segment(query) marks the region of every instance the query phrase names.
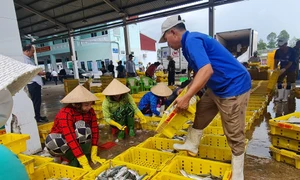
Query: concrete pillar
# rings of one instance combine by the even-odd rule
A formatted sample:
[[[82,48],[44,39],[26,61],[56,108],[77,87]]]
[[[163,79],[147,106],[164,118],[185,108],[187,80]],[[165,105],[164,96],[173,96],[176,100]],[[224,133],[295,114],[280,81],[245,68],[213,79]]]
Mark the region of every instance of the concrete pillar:
[[[67,70],[67,58],[62,58],[62,68],[66,70]]]
[[[55,55],[52,55],[51,53],[50,57],[51,65],[51,70],[50,70],[52,73],[53,69],[57,72],[58,70],[56,63],[56,59]]]
[[[214,21],[214,0],[209,0],[209,34],[212,38],[213,37],[215,32]]]
[[[45,72],[49,72],[48,64],[48,60],[46,59],[44,59]]]
[[[130,43],[129,34],[128,25],[126,23],[126,18],[123,19],[124,26],[123,24],[124,34],[125,45],[126,55],[129,55],[131,53],[130,50]]]
[[[75,79],[79,79],[79,78],[78,66],[77,61],[78,63],[75,51],[74,41],[74,37],[72,35],[71,37],[71,33],[70,35],[71,31],[69,31],[69,45],[71,57],[73,64],[73,69],[74,77]]]

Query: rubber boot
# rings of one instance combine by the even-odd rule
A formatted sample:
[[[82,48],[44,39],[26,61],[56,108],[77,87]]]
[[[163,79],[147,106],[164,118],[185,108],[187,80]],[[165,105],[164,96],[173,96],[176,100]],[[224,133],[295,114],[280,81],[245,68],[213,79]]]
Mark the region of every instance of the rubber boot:
[[[134,117],[128,117],[127,119],[127,123],[129,130],[129,136],[134,137],[135,136],[134,127]]]
[[[184,144],[174,144],[173,147],[175,150],[182,151],[188,151],[188,153],[192,156],[196,156],[198,153],[199,146],[201,137],[202,137],[202,130],[195,129],[191,127],[189,127],[186,139]]]
[[[231,163],[232,167],[232,180],[244,180],[244,171],[243,173],[244,167],[244,153],[238,156],[236,156],[232,155],[232,159]]]
[[[129,128],[129,136],[134,137],[135,135],[134,128]]]
[[[118,139],[124,139],[125,135],[125,132],[120,130],[118,134]]]
[[[283,102],[287,102],[288,101],[289,93],[290,95],[290,90],[285,89],[284,92],[283,99],[282,100]]]
[[[278,101],[282,101],[283,100],[284,92],[285,89],[278,89],[278,96],[273,100]]]

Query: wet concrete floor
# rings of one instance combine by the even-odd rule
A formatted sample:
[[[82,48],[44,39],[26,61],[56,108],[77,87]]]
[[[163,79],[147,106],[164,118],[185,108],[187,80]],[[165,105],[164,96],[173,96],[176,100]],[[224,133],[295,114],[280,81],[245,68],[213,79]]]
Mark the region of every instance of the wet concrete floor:
[[[271,158],[269,151],[270,141],[268,120],[279,116],[297,111],[300,111],[300,100],[291,97],[287,103],[273,103],[272,100],[265,111],[264,116],[262,116],[253,123],[251,128],[246,135],[249,140],[245,161],[245,180],[278,180],[282,179],[289,180],[293,180],[300,179],[300,171],[292,166],[282,163],[277,162]],[[51,82],[44,86],[42,92],[43,97],[41,111],[42,115],[46,115],[50,121],[54,120],[56,114],[63,105],[59,102],[64,96],[64,88],[62,83],[56,85]],[[155,134],[153,131],[137,130],[136,137],[132,138],[128,137],[116,143],[116,145],[108,150],[102,149],[100,152],[100,157],[108,159],[113,158],[127,149],[137,145]],[[109,127],[100,127],[100,145],[109,142],[115,142],[116,138],[112,135]]]

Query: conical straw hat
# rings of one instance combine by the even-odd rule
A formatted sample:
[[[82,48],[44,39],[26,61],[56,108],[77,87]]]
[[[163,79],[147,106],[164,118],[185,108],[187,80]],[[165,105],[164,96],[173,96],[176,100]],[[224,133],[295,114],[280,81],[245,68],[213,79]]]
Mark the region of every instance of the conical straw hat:
[[[164,83],[158,83],[158,84],[152,87],[151,90],[152,93],[158,96],[165,97],[170,96],[172,94],[172,90]]]
[[[126,86],[116,79],[112,79],[114,80],[103,90],[102,94],[109,96],[124,94],[130,92],[130,89]]]
[[[79,85],[74,89],[59,102],[64,103],[79,103],[95,101],[99,100],[98,98],[84,87],[81,85]]]
[[[42,69],[38,67],[27,64],[21,62],[8,57],[0,54],[0,90],[4,89],[5,88],[10,91],[11,95],[14,95],[25,86],[26,86],[28,82],[32,80],[32,78],[38,74]]]

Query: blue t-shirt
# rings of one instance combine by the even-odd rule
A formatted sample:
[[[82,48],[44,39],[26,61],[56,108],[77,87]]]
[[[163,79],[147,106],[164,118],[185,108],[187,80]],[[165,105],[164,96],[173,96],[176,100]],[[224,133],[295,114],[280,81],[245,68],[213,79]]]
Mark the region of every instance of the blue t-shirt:
[[[213,74],[206,84],[214,93],[216,95],[222,98],[224,98],[241,95],[241,94],[245,93],[251,89],[251,78],[246,68],[236,59],[233,56],[228,50],[217,41],[208,35],[196,32],[191,32],[187,31],[183,34],[181,42],[183,54],[188,62],[190,67],[196,72],[201,68],[207,64],[211,64],[213,70]]]
[[[288,47],[288,51],[286,53],[282,50],[281,49],[277,49],[275,53],[274,59],[280,61],[280,69],[282,69],[286,67],[289,63],[290,62],[292,62],[292,65],[287,69],[286,70],[287,72],[291,72],[296,70],[297,64],[296,57],[296,53],[294,49],[290,47]]]
[[[8,149],[5,146],[1,145],[0,146],[0,179],[3,180],[29,180],[29,178],[24,165],[21,162],[15,154],[14,154]]]

